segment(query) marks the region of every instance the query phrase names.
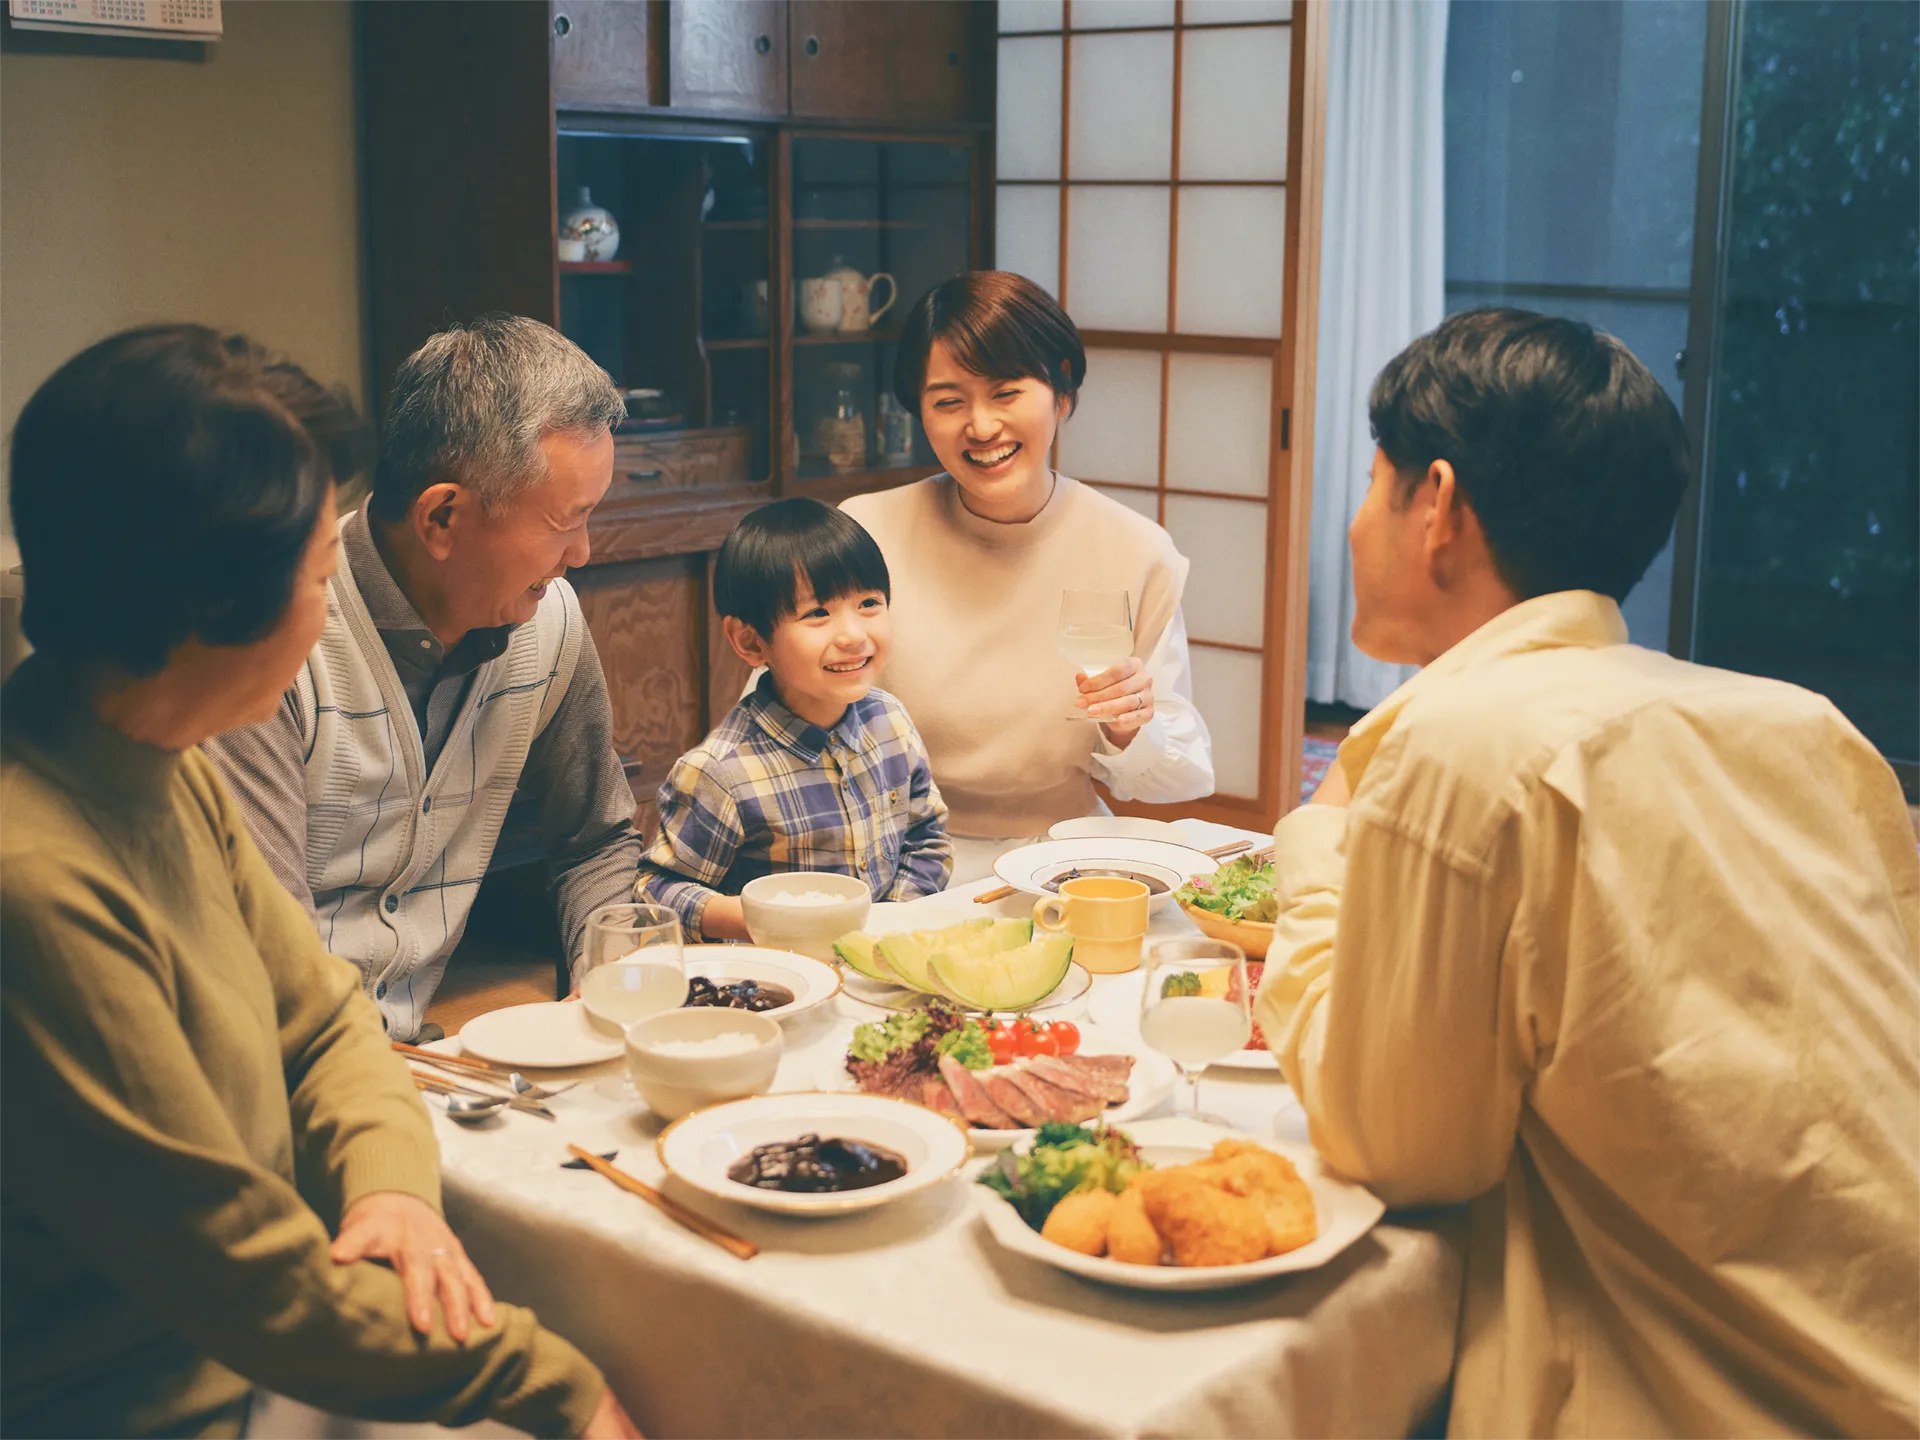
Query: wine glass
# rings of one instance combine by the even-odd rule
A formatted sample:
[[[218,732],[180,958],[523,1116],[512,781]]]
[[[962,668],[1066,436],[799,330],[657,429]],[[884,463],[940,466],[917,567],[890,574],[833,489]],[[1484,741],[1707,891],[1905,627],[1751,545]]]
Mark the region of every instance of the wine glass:
[[[1228,1122],[1199,1111],[1198,1078],[1207,1065],[1245,1048],[1252,1032],[1245,954],[1240,947],[1225,941],[1198,938],[1161,941],[1153,945],[1146,959],[1140,1027],[1144,1043],[1174,1061],[1188,1084],[1188,1117],[1221,1125]]]
[[[1133,652],[1133,628],[1129,593],[1123,590],[1067,590],[1063,591],[1057,645],[1060,653],[1082,674],[1095,675],[1124,662]],[[1075,709],[1067,718],[1079,721],[1097,721],[1089,712]]]
[[[689,993],[678,914],[664,906],[642,902],[620,902],[599,907],[588,916],[578,974],[579,991],[591,1023],[600,1031],[622,1033],[629,1024],[683,1005]],[[616,1099],[638,1098],[624,1069],[600,1081],[598,1092]]]

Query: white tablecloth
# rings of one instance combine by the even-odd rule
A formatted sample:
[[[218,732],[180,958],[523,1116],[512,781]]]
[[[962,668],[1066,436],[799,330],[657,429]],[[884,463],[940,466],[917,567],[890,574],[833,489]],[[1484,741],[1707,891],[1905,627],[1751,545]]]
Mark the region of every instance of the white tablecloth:
[[[552,1102],[559,1123],[514,1113],[480,1130],[459,1129],[437,1113],[449,1218],[499,1296],[531,1307],[601,1365],[645,1432],[657,1436],[1404,1435],[1430,1408],[1451,1369],[1461,1278],[1459,1233],[1453,1217],[1392,1218],[1324,1269],[1217,1296],[1149,1295],[1090,1284],[999,1249],[973,1213],[969,1179],[894,1206],[830,1221],[787,1220],[712,1199],[665,1180],[653,1146],[661,1123],[607,1078],[587,1080]],[[560,1169],[568,1141],[619,1152],[618,1164],[755,1240],[762,1254],[742,1263],[590,1172]],[[1212,1070],[1202,1082],[1201,1103],[1251,1133],[1305,1139],[1304,1118],[1278,1073]],[[877,1014],[843,997],[792,1023],[776,1089],[816,1089],[858,1022]],[[968,902],[984,882],[915,904],[932,922]],[[1186,821],[1196,842],[1216,845],[1236,832]],[[1175,909],[1155,921],[1156,934],[1191,933]],[[1015,898],[990,909],[1022,914],[1032,902]]]

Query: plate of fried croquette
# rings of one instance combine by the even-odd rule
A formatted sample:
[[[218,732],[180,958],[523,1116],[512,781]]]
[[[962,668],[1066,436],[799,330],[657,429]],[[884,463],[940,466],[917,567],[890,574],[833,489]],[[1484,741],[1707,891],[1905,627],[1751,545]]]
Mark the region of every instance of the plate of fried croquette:
[[[1042,1230],[1034,1231],[1008,1201],[984,1186],[974,1187],[984,1223],[1003,1247],[1096,1282],[1138,1289],[1200,1291],[1232,1288],[1323,1265],[1371,1229],[1385,1211],[1382,1202],[1365,1188],[1326,1173],[1310,1149],[1282,1142],[1261,1142],[1223,1128],[1184,1118],[1164,1118],[1119,1126],[1153,1167],[1133,1176],[1122,1193],[1088,1189],[1068,1196],[1053,1207]]]

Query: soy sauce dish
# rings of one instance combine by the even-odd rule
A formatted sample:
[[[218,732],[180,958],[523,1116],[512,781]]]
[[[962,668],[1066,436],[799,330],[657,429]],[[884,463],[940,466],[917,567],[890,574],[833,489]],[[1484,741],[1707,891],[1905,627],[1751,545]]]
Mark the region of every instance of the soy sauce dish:
[[[943,1116],[899,1100],[855,1093],[792,1092],[757,1096],[700,1110],[668,1126],[657,1142],[658,1157],[669,1174],[710,1195],[760,1209],[796,1216],[828,1216],[881,1206],[929,1190],[956,1175],[972,1152],[965,1131]]]

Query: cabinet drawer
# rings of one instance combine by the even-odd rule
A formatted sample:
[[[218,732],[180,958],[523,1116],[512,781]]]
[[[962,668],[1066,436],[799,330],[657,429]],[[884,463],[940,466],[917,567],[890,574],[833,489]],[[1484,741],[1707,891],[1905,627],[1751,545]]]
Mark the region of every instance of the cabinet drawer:
[[[749,431],[744,427],[728,427],[649,437],[615,435],[614,479],[601,508],[618,505],[633,498],[734,485],[748,481]]]

